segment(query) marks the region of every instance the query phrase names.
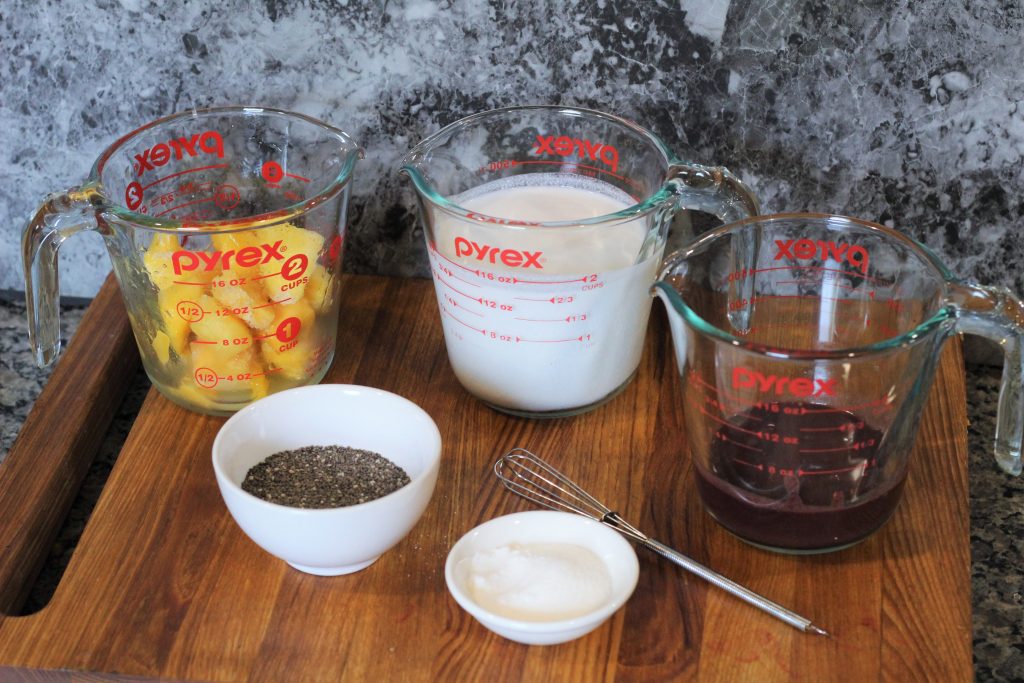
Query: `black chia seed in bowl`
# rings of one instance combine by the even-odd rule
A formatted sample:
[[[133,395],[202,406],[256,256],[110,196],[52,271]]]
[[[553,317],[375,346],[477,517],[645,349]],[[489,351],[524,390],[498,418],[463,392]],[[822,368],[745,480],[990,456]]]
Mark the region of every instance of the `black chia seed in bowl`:
[[[266,501],[292,507],[314,509],[345,507],[367,502],[392,493],[410,482],[408,474],[399,466],[375,452],[342,446],[308,446],[302,448],[274,453],[248,470],[241,486],[243,490]]]

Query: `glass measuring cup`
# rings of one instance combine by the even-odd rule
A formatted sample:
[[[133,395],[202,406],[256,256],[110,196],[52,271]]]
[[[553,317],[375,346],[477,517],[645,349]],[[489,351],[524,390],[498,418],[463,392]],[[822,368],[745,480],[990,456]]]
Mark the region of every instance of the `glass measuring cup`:
[[[668,311],[685,401],[684,420],[697,488],[707,511],[728,530],[754,545],[790,553],[826,552],[853,545],[887,522],[900,500],[917,425],[944,340],[955,331],[982,335],[999,343],[1005,354],[995,447],[998,463],[1008,472],[1020,474],[1024,415],[1023,304],[1007,290],[969,284],[956,279],[930,252],[911,239],[887,228],[853,218],[808,214],[756,217],[714,230],[668,258],[654,289]]]
[[[148,377],[164,396],[190,409],[213,414],[227,414],[271,392],[320,381],[333,361],[338,313],[338,288],[350,179],[361,149],[342,131],[303,115],[263,108],[225,107],[184,113],[157,120],[122,137],[99,156],[85,185],[49,196],[25,229],[22,241],[30,339],[40,366],[51,364],[59,353],[57,250],[66,238],[82,230],[97,230],[105,241]]]
[[[528,106],[491,110],[460,120],[419,143],[407,156],[402,167],[416,187],[449,360],[458,380],[471,393],[498,410],[529,417],[573,415],[596,407],[624,388],[638,367],[651,304],[649,289],[661,260],[670,222],[681,208],[701,210],[728,222],[758,212],[754,196],[729,171],[680,161],[656,136],[632,122],[602,112],[557,106]]]

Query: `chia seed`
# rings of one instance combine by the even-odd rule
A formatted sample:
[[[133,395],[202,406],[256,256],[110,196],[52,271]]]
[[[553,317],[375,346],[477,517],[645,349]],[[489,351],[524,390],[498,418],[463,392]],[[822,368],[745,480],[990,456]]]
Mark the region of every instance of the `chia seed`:
[[[242,483],[243,490],[263,500],[292,507],[314,509],[344,507],[374,500],[393,492],[411,481],[405,470],[376,452],[342,446],[308,446],[303,448],[275,453],[249,469]]]

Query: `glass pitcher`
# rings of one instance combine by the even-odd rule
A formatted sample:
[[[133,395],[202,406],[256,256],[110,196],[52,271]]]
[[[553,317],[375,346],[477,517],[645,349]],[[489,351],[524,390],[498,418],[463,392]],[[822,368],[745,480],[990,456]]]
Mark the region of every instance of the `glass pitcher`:
[[[639,364],[652,300],[649,291],[662,258],[670,225],[686,208],[711,213],[726,223],[758,212],[756,198],[729,170],[682,161],[658,137],[635,123],[603,112],[559,106],[519,106],[479,113],[452,124],[416,145],[401,167],[416,187],[449,361],[462,386],[494,409],[525,417],[558,417],[583,413],[611,399],[629,383]]]
[[[967,283],[954,277],[935,256],[907,236],[867,221],[809,213],[751,218],[710,232],[667,259],[654,291],[666,304],[684,396],[684,424],[698,492],[706,509],[722,525],[749,543],[781,552],[808,553],[841,549],[867,537],[889,520],[900,500],[920,417],[945,339],[957,332],[982,335],[1000,344],[1005,356],[994,451],[1001,468],[1016,475],[1022,471],[1021,446],[1024,433],[1024,304],[1008,290]]]
[[[58,249],[68,237],[82,230],[96,230],[103,238],[126,305],[146,373],[163,396],[190,409],[211,414],[228,414],[269,393],[322,380],[334,357],[338,313],[338,289],[350,180],[362,151],[345,132],[303,115],[265,108],[227,107],[187,112],[157,120],[122,137],[100,155],[84,185],[49,196],[25,229],[22,240],[30,339],[41,367],[53,363],[59,353]]]

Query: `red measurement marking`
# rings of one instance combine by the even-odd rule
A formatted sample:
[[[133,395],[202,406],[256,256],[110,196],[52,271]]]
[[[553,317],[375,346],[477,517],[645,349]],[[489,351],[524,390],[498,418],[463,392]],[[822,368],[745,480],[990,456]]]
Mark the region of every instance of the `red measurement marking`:
[[[435,261],[434,266],[448,277],[458,280],[463,283],[475,287],[479,287],[480,285],[465,279],[461,277],[443,264]]]
[[[892,404],[883,398],[859,405],[846,407],[815,409],[804,409],[808,413],[815,413],[819,414],[826,413],[837,413],[854,412],[868,408],[878,408],[888,410],[892,408]]]
[[[817,300],[827,300],[845,302],[858,302],[861,300],[846,298],[828,297],[817,295],[759,295],[752,297],[752,301],[756,302],[760,300],[775,299],[780,299]]]
[[[726,441],[731,444],[747,450],[759,453],[763,453],[763,449],[760,449],[729,438],[723,434],[719,437],[724,441]],[[750,465],[751,464],[745,462],[742,464],[746,464]],[[762,467],[757,466],[759,470]],[[738,459],[735,461],[740,462]]]
[[[212,341],[194,340],[193,343],[200,344],[216,344],[219,342],[215,341]]]
[[[222,378],[217,375],[216,372],[209,368],[203,367],[195,369],[194,376],[195,382],[201,387],[209,389],[215,387]]]
[[[463,265],[450,259],[437,250],[435,244],[427,245],[429,250],[440,258],[449,263],[468,272],[470,272],[478,276],[480,275],[480,271]]]
[[[255,340],[261,340],[276,336],[276,331],[265,335],[257,336],[254,337]],[[257,376],[259,375],[255,375],[253,376]]]
[[[281,275],[281,270],[273,273],[263,275],[251,278],[253,281],[260,280],[275,276]]]
[[[271,300],[269,303],[257,306],[252,307],[254,310],[270,306],[281,304],[290,301],[292,297],[286,297],[280,300]]]
[[[446,307],[442,305],[441,309],[445,313],[453,320],[474,331],[482,334],[486,334],[486,330],[474,327],[466,323],[457,317],[449,311]]]
[[[184,208],[192,205],[214,201],[214,197],[207,197],[209,198],[200,199],[196,200],[172,207],[154,215],[154,217],[159,217],[176,210]]]
[[[568,280],[563,280],[559,281],[553,280],[544,281],[524,280],[512,277],[512,284],[540,284],[544,285],[559,284],[568,284],[576,282],[590,282],[591,274],[580,278],[575,278]]]
[[[851,427],[844,425],[841,425],[833,427],[811,428],[800,428],[799,431],[804,432],[817,432],[840,431],[846,431],[847,429],[851,429]],[[817,411],[820,412],[826,412],[824,411]],[[806,410],[802,412],[807,412]]]
[[[184,170],[159,178],[141,188],[144,190],[154,186],[167,180],[187,174],[213,169],[227,168],[229,164],[216,164]]]
[[[821,475],[840,474],[845,473],[859,469],[863,466],[857,465],[851,467],[838,469],[826,470],[815,470],[811,471],[807,470],[799,469],[797,473],[801,476],[808,475]]]
[[[743,400],[741,396],[737,393],[732,392],[725,389],[719,389],[707,383],[697,374],[691,371],[687,377],[687,381],[693,381],[717,396],[723,396],[738,402],[742,402]]]
[[[173,284],[186,285],[191,285],[204,286],[209,283],[201,282],[179,281],[173,281]]]
[[[734,462],[742,464],[758,470],[763,472],[764,466],[762,463],[756,464],[745,461],[735,457]]]
[[[483,318],[486,316],[482,313],[471,310],[461,305],[455,300],[451,297],[446,295],[445,298],[451,305],[461,310],[478,317]]]
[[[526,339],[518,337],[514,337],[516,342],[541,343],[553,343],[576,342],[584,342],[584,336],[580,336],[575,338],[559,339],[546,340],[530,339]]]
[[[822,449],[799,449],[798,453],[818,453],[837,452],[849,450],[859,450],[863,447],[858,443],[853,445]]]
[[[299,175],[289,173],[285,173],[285,176],[291,178],[299,180],[307,183],[310,182],[310,179]]]
[[[826,280],[822,279],[818,280],[802,279],[796,279],[792,280],[780,280],[775,282],[778,284],[807,284],[824,285]],[[828,282],[829,286],[833,286],[849,290],[857,290],[861,288],[857,286],[847,285],[836,280],[832,280]],[[870,297],[874,297],[875,293],[874,291],[869,291],[868,294]]]
[[[559,319],[531,319],[516,317],[515,320],[523,321],[528,322],[551,323],[570,322],[570,319],[568,317]]]
[[[435,279],[443,285],[454,292],[471,300],[482,303],[482,297],[475,297],[460,290],[444,280],[436,270],[434,272]]]
[[[700,410],[705,415],[709,417],[713,420],[723,425],[760,438],[762,437],[762,433],[742,428],[727,421],[707,411],[701,406]]]
[[[834,268],[815,266],[809,266],[794,264],[794,265],[746,270],[745,276],[738,279],[743,279],[757,273],[784,270],[811,270],[831,272],[847,275],[868,281],[880,283],[885,286],[891,286],[892,283],[866,275],[858,271],[850,271]],[[723,284],[729,282],[729,276],[722,279]],[[729,274],[735,277],[735,273]]]

